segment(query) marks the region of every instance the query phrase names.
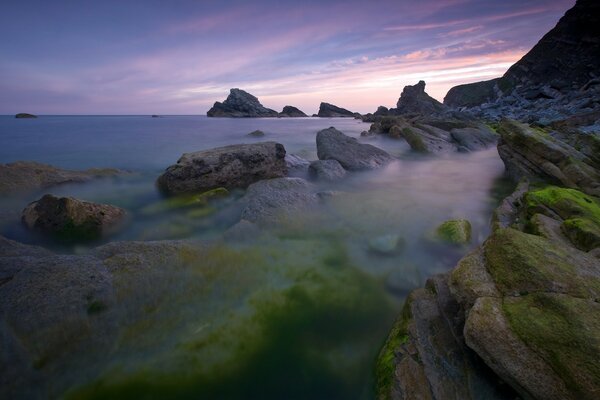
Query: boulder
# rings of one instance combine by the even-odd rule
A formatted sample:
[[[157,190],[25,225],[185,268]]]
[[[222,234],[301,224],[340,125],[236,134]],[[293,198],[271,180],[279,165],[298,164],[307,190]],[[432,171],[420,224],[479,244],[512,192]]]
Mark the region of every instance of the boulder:
[[[263,180],[249,186],[245,195],[242,199],[243,208],[241,215],[242,220],[257,224],[260,226],[271,226],[294,217],[299,217],[302,213],[310,210],[320,203],[320,197],[314,193],[312,185],[304,179],[288,177],[290,178],[282,178]]]
[[[320,117],[355,117],[355,113],[343,108],[338,107],[334,105],[328,103],[322,102],[320,105],[319,110],[317,116]]]
[[[319,160],[311,162],[309,168],[309,172],[312,176],[318,180],[331,181],[335,181],[344,178],[346,174],[346,170],[342,166],[337,160]]]
[[[287,153],[285,157],[285,161],[287,169],[289,173],[303,173],[307,171],[311,162],[297,155]]]
[[[419,81],[416,85],[410,86],[405,86],[398,101],[394,113],[398,115],[408,115],[412,114],[421,115],[432,115],[440,113],[444,111],[446,107],[443,104],[429,96],[425,91],[425,81]]]
[[[281,113],[279,113],[279,117],[290,117],[294,118],[303,117],[308,117],[306,114],[297,108],[292,106],[287,105],[286,107],[285,105]]]
[[[336,160],[347,170],[361,170],[379,168],[392,161],[393,157],[386,152],[372,145],[360,143],[354,138],[345,135],[333,127],[319,131],[316,138],[317,146],[317,153],[320,160]]]
[[[464,219],[457,220],[447,220],[436,228],[436,237],[440,240],[452,244],[459,244],[457,245],[468,244],[471,240],[471,233],[472,229],[469,221]]]
[[[97,178],[113,176],[123,173],[116,169],[90,169],[82,171],[77,171],[62,169],[50,165],[34,162],[22,161],[5,164],[0,164],[0,194],[4,195],[29,192],[61,184],[77,182],[85,182]]]
[[[69,197],[58,197],[48,194],[30,204],[23,210],[22,221],[29,229],[34,230],[58,239],[71,242],[93,240],[100,238],[116,231],[123,222],[126,215],[125,210],[111,205],[88,202]]]
[[[36,118],[37,118],[37,116],[32,114],[26,113],[19,113],[15,115],[15,118],[19,119]]]
[[[235,88],[230,90],[230,94],[224,102],[215,102],[212,108],[207,113],[208,117],[276,117],[280,115],[274,110],[266,108],[260,103],[256,97],[240,89]]]
[[[259,180],[286,176],[287,172],[285,157],[286,153],[283,145],[273,142],[262,142],[253,144],[230,145],[213,149],[183,154],[176,164],[169,167],[157,180],[157,185],[163,192],[172,194],[183,193],[200,192],[220,187],[229,189],[236,188],[244,188]]]

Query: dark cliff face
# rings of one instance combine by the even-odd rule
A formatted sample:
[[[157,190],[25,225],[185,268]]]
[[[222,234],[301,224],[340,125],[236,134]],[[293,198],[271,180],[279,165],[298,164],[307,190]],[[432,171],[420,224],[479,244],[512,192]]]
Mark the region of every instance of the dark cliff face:
[[[574,7],[567,11],[554,28],[547,33],[523,58],[516,63],[499,79],[458,86],[450,89],[444,100],[444,104],[455,107],[471,107],[509,95],[514,91],[519,95],[530,100],[555,97],[580,89],[595,79],[600,79],[600,2],[596,0],[578,0]]]
[[[425,115],[431,115],[444,111],[444,105],[430,96],[425,91],[426,82],[420,81],[415,85],[410,86],[405,86],[397,103],[397,107],[393,112],[398,115],[414,114]]]
[[[355,113],[346,109],[327,103],[323,102],[320,105],[319,110],[317,116],[320,117],[354,117]]]

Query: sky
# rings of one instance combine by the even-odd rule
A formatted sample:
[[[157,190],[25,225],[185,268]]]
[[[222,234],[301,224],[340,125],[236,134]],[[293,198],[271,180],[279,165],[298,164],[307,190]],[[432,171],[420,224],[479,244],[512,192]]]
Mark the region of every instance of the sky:
[[[361,113],[374,112],[378,105],[394,106],[404,86],[426,80],[426,92],[441,101],[451,86],[499,77],[522,56],[574,5],[575,0],[435,0],[355,1],[349,0],[209,1],[46,0],[42,1],[5,0],[0,7],[0,115],[27,112],[38,114],[205,114],[215,101],[224,101],[231,88],[241,88],[253,94],[267,107],[280,110],[286,105],[297,106],[308,114],[316,113],[320,102],[324,101]]]

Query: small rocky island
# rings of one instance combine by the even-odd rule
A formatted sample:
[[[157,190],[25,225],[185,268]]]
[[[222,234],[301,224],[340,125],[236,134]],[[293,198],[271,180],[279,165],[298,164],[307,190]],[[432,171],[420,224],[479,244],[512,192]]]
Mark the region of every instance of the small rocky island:
[[[15,115],[15,118],[20,119],[24,119],[37,118],[37,116],[32,114],[26,113],[19,113]]]
[[[296,118],[301,117],[306,117],[307,115],[297,108],[289,105],[284,107],[281,113],[265,107],[259,102],[258,98],[247,92],[241,89],[233,88],[227,98],[224,102],[215,102],[213,106],[207,113],[207,117],[246,118],[257,118],[280,117]]]

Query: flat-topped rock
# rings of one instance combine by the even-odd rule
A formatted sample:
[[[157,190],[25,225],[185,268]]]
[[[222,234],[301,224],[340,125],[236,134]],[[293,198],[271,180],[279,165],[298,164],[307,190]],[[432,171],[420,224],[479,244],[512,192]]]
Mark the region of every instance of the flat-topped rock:
[[[115,206],[84,201],[69,197],[58,197],[48,194],[30,204],[22,212],[22,222],[30,229],[61,240],[72,242],[85,241],[98,239],[116,231],[126,216],[125,210]]]
[[[15,118],[19,119],[36,118],[37,118],[37,116],[32,114],[26,113],[19,113],[15,115]]]
[[[328,103],[322,102],[320,105],[319,110],[317,116],[320,117],[355,117],[356,113],[348,110]]]
[[[232,117],[236,118],[247,117],[276,117],[280,114],[273,110],[265,107],[259,102],[257,98],[249,93],[237,88],[230,89],[230,94],[224,102],[215,102],[212,108],[207,113],[207,117]]]
[[[292,106],[286,105],[283,109],[281,113],[279,113],[279,117],[288,117],[292,118],[307,117],[307,115],[302,111],[297,108]]]
[[[393,160],[392,156],[383,150],[369,144],[360,143],[355,139],[344,134],[333,127],[319,131],[316,138],[317,146],[317,153],[320,160],[337,160],[345,170],[360,170],[380,168]]]
[[[50,187],[61,184],[76,182],[83,182],[97,178],[117,175],[123,172],[119,170],[107,168],[102,170],[98,168],[81,171],[68,170],[41,163],[26,161],[20,161],[6,164],[0,164],[0,194],[5,194],[22,193]]]
[[[157,185],[164,192],[173,194],[199,192],[221,187],[229,189],[238,188],[245,188],[258,180],[282,177],[286,176],[287,170],[285,158],[286,152],[283,145],[275,142],[259,142],[261,143],[231,145],[213,149],[183,154],[177,163],[167,168],[165,172],[158,178]]]

